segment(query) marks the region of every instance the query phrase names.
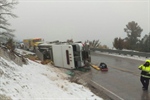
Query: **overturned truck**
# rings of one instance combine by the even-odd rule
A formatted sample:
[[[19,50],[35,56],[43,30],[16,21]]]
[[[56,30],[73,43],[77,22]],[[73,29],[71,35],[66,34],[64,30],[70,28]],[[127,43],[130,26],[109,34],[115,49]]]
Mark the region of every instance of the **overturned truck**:
[[[39,44],[37,49],[36,52],[37,56],[42,60],[50,59],[52,62],[53,60],[54,66],[61,67],[69,69],[76,69],[78,68],[89,67],[89,66],[88,62],[89,64],[91,60],[90,51],[88,45],[85,45],[81,43],[64,43],[58,42],[60,43],[51,43]]]

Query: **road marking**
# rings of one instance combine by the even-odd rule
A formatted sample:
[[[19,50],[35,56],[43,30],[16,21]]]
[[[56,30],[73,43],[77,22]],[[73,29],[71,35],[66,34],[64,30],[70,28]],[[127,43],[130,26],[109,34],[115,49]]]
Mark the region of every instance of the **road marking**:
[[[95,82],[91,80],[91,82],[92,82],[102,88],[107,91],[121,100],[125,100],[116,94],[107,89],[99,84],[98,84]]]

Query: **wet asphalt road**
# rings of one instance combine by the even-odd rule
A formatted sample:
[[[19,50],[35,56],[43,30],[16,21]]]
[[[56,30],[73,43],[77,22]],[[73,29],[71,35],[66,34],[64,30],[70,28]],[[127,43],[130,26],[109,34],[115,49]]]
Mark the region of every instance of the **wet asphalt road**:
[[[127,100],[150,100],[150,85],[148,91],[143,91],[142,89],[142,85],[140,81],[140,71],[138,68],[138,66],[144,63],[144,61],[137,60],[126,58],[113,56],[97,53],[91,53],[91,62],[96,65],[99,65],[101,61],[102,62],[106,63],[108,67],[108,72],[104,72],[98,71],[92,68],[92,80],[98,84],[99,84],[103,87],[108,91],[112,93],[120,99]]]

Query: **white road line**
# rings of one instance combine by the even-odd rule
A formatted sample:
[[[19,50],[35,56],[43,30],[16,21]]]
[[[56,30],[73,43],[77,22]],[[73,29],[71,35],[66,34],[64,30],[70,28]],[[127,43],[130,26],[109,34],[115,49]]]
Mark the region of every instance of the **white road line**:
[[[99,86],[110,93],[115,96],[121,100],[125,100],[124,99],[120,97],[116,94],[112,92],[104,87],[91,80],[93,83]]]

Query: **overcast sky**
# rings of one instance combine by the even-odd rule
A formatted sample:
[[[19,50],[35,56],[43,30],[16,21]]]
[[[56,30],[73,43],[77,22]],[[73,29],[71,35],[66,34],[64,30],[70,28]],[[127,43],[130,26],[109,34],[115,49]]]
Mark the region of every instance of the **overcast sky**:
[[[22,40],[22,39],[39,37],[44,38],[45,41],[52,41],[56,40],[65,41],[68,39],[72,39],[75,41],[95,40],[99,40],[100,41],[102,45],[106,45],[111,48],[112,47],[112,43],[115,37],[119,37],[124,38],[128,35],[124,32],[124,29],[128,23],[129,22],[133,21],[137,22],[139,26],[143,29],[142,36],[149,33],[150,31],[150,0],[102,0],[47,0],[19,0],[19,3],[14,10],[12,10],[18,17],[19,18],[9,20],[12,24],[12,28],[16,29],[15,36],[16,34],[16,38]]]

